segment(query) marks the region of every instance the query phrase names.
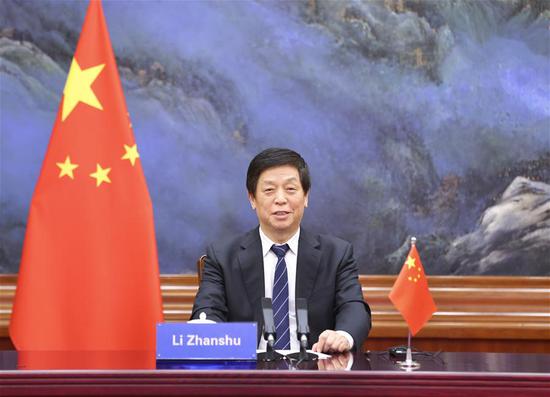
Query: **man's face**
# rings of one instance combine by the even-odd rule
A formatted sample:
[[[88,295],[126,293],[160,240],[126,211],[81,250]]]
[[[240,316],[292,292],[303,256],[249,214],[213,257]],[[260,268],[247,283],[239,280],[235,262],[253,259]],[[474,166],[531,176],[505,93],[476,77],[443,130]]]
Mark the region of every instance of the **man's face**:
[[[249,194],[249,198],[252,208],[256,210],[260,225],[265,234],[273,241],[279,243],[283,243],[297,231],[304,213],[304,209],[308,203],[308,196],[304,191],[302,187],[298,171],[295,167],[288,165],[270,168],[261,173],[256,188],[255,197]]]

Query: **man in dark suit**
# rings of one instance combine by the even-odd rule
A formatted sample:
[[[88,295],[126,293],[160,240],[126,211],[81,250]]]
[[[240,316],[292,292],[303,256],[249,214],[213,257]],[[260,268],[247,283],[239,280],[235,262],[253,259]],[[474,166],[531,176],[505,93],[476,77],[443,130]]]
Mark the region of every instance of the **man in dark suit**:
[[[272,298],[277,334],[276,348],[296,350],[299,346],[296,334],[295,298],[307,298],[309,312],[308,317],[311,334],[312,350],[320,352],[342,352],[361,347],[371,327],[370,309],[363,298],[358,278],[358,271],[351,244],[335,237],[312,233],[300,227],[304,211],[307,206],[310,180],[307,164],[299,154],[289,149],[272,148],[259,153],[251,162],[248,169],[246,182],[250,204],[257,214],[260,226],[243,235],[231,237],[208,247],[202,279],[193,309],[192,318],[198,318],[200,313],[206,313],[207,318],[218,322],[233,321],[255,321],[259,324],[257,336],[260,340],[262,323],[261,298],[265,296]],[[259,347],[264,349],[266,342],[261,337]]]

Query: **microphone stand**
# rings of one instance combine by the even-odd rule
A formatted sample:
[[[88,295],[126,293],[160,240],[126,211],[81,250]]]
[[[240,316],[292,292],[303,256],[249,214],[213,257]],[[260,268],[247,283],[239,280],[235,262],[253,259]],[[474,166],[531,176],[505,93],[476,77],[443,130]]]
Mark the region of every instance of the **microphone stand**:
[[[315,354],[307,352],[308,338],[306,334],[300,334],[300,351],[298,352],[287,355],[288,358],[292,360],[298,360],[299,362],[308,361],[314,361],[318,360],[318,356]]]
[[[269,362],[282,360],[286,357],[273,349],[273,347],[275,340],[274,334],[268,333],[266,339],[267,341],[266,352],[259,353],[257,356],[258,361]]]
[[[304,361],[314,361],[318,360],[318,356],[316,354],[308,353],[307,351],[309,332],[308,319],[307,304],[307,300],[303,298],[296,298],[295,302],[296,308],[297,332],[297,336],[299,340],[300,344],[300,352],[287,355],[288,358],[292,360],[298,360],[298,364]]]

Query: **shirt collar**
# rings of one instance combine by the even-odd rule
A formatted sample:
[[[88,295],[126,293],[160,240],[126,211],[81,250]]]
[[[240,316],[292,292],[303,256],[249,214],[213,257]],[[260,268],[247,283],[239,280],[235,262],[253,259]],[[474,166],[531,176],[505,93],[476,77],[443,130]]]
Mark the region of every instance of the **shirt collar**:
[[[259,227],[259,233],[262,245],[262,254],[264,258],[267,255],[271,249],[272,245],[275,244],[263,231],[261,227]],[[297,256],[298,245],[300,232],[300,228],[298,228],[297,232],[286,242],[282,244],[288,244],[291,251]]]

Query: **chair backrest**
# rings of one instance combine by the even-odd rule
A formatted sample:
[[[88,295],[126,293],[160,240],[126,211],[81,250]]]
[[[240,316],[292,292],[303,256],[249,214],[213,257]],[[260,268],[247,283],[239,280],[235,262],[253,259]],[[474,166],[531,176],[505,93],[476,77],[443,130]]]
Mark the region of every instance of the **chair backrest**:
[[[203,255],[198,259],[197,264],[197,273],[199,284],[202,280],[202,275],[205,263],[205,261],[206,255]]]

